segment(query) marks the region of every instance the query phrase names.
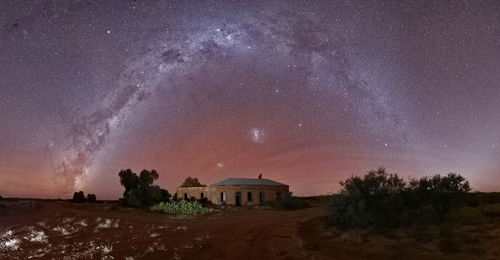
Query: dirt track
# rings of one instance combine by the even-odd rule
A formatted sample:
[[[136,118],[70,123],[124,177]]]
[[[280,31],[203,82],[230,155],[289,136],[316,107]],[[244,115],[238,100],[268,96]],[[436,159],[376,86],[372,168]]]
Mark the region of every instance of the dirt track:
[[[20,206],[12,205],[0,209],[0,257],[11,259],[31,257],[41,259],[61,258],[65,256],[74,258],[115,259],[297,259],[308,259],[309,255],[297,235],[299,225],[314,218],[320,217],[326,214],[323,208],[317,207],[297,211],[285,212],[272,210],[250,209],[241,208],[234,211],[213,213],[207,216],[188,218],[180,218],[175,216],[119,207],[114,204],[82,205],[61,201],[36,201],[35,203],[17,202]]]

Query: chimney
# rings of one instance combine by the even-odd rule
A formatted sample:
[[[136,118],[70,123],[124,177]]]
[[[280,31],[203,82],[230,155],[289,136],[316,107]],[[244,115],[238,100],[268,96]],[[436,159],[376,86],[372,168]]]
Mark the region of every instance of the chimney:
[[[258,179],[262,179],[262,173],[260,173],[258,177]]]

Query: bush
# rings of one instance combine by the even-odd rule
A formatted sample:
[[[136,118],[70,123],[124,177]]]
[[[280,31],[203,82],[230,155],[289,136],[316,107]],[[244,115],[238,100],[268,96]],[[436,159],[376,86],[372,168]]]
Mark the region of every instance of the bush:
[[[205,197],[197,201],[204,207],[211,208],[215,207],[214,206],[214,204],[209,200],[207,200],[209,199]]]
[[[380,168],[376,171],[371,171],[366,175],[362,177],[356,176],[350,178],[345,181],[340,183],[343,188],[340,196],[336,196],[331,202],[332,220],[334,223],[349,227],[365,227],[370,226],[387,227],[391,227],[399,225],[399,216],[401,215],[404,202],[401,194],[405,187],[404,181],[395,174],[387,174],[383,168]]]
[[[452,209],[457,209],[466,205],[466,195],[470,190],[469,184],[462,176],[452,173],[443,177],[438,175],[431,177],[425,177],[418,179],[413,179],[407,184],[396,174],[388,174],[383,167],[369,173],[363,176],[354,176],[341,183],[342,189],[340,194],[332,197],[330,204],[331,216],[331,222],[344,227],[361,227],[394,228],[404,223],[409,224],[416,224],[442,221]]]
[[[484,219],[485,216],[483,214],[480,209],[471,207],[464,207],[459,209],[458,209],[451,212],[451,219],[456,223],[462,225],[468,225],[470,226],[479,224],[483,223]]]
[[[309,207],[309,204],[305,201],[298,197],[292,195],[292,193],[287,193],[283,199],[281,200],[271,201],[264,204],[264,205],[272,207],[281,210],[294,210],[301,209]]]
[[[488,205],[481,207],[481,210],[484,215],[490,217],[500,217],[500,203],[498,204],[494,204]]]
[[[181,200],[178,202],[174,201],[168,202],[162,202],[151,207],[151,210],[160,212],[176,214],[189,215],[193,215],[207,213],[212,211],[212,209],[204,207],[197,201],[191,202],[185,200]]]
[[[83,191],[78,191],[80,192],[74,192],[73,198],[72,201],[78,203],[82,203],[86,202],[86,199]]]

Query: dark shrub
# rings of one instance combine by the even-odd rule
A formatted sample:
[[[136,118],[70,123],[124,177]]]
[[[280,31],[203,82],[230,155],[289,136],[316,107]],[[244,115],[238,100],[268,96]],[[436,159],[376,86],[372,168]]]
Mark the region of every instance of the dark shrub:
[[[96,195],[94,194],[88,194],[87,197],[87,201],[91,203],[95,203],[97,202]]]
[[[500,217],[500,203],[498,204],[494,204],[488,205],[481,207],[481,210],[484,215],[490,217]]]
[[[346,227],[366,227],[371,226],[381,228],[389,228],[396,227],[402,224],[419,224],[442,221],[451,210],[467,205],[467,194],[470,190],[469,184],[462,176],[452,173],[443,177],[438,175],[431,177],[425,177],[418,179],[413,179],[407,184],[396,174],[386,174],[384,167],[377,170],[368,172],[365,176],[354,176],[341,183],[342,189],[340,194],[333,196],[330,205],[332,223]]]
[[[72,200],[73,202],[82,203],[86,202],[86,199],[83,191],[78,191],[80,192],[74,192],[73,198]]]
[[[138,195],[137,196],[135,192],[130,192],[124,199],[125,205],[132,207],[138,207],[142,206],[142,202]]]
[[[429,205],[433,206],[438,218],[442,220],[453,208],[458,208],[466,205],[466,194],[471,190],[468,181],[463,177],[454,173],[450,173],[445,176],[436,175],[432,177],[423,177],[419,179],[412,179],[408,186],[407,193],[408,205],[417,208],[425,205]]]
[[[214,204],[209,200],[207,200],[209,199],[205,197],[201,199],[200,198],[199,202],[203,207],[207,207],[210,208],[214,207]]]
[[[333,198],[331,205],[333,223],[350,227],[365,227],[369,226],[390,227],[399,225],[399,217],[402,213],[404,202],[403,198],[400,194],[404,191],[405,185],[404,181],[395,174],[387,174],[384,168],[380,168],[376,171],[371,171],[366,175],[362,177],[356,176],[350,178],[345,181],[340,183],[343,188],[340,195]]]
[[[282,209],[287,210],[293,210],[305,208],[309,207],[309,204],[304,200],[303,200],[300,198],[292,195],[292,193],[287,193],[283,199],[279,201],[281,205]]]
[[[295,210],[309,207],[309,204],[305,201],[298,197],[292,195],[292,193],[287,193],[284,198],[280,200],[272,201],[263,204],[266,206],[268,206],[281,210]]]

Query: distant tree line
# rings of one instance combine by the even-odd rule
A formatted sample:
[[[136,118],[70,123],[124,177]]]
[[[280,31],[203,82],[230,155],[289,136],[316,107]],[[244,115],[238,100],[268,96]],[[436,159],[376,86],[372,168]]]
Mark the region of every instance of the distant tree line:
[[[133,207],[150,206],[160,202],[168,202],[171,196],[166,189],[162,189],[158,186],[153,184],[155,180],[159,178],[158,172],[154,169],[150,171],[145,169],[141,171],[139,176],[130,169],[126,169],[119,172],[120,183],[125,189],[123,196],[120,200],[125,205]]]
[[[467,180],[458,174],[450,173],[445,176],[436,175],[431,177],[424,177],[406,182],[396,174],[388,174],[383,167],[369,172],[363,176],[354,176],[340,183],[342,189],[339,195],[334,195],[330,204],[331,218],[332,223],[346,227],[377,227],[382,228],[395,227],[405,224],[416,224],[426,222],[439,222],[445,219],[451,210],[462,207],[469,203],[467,195],[471,189]]]
[[[96,195],[94,194],[88,194],[86,198],[83,191],[78,191],[80,192],[74,192],[72,202],[82,203],[86,202],[93,203],[97,202]]]

